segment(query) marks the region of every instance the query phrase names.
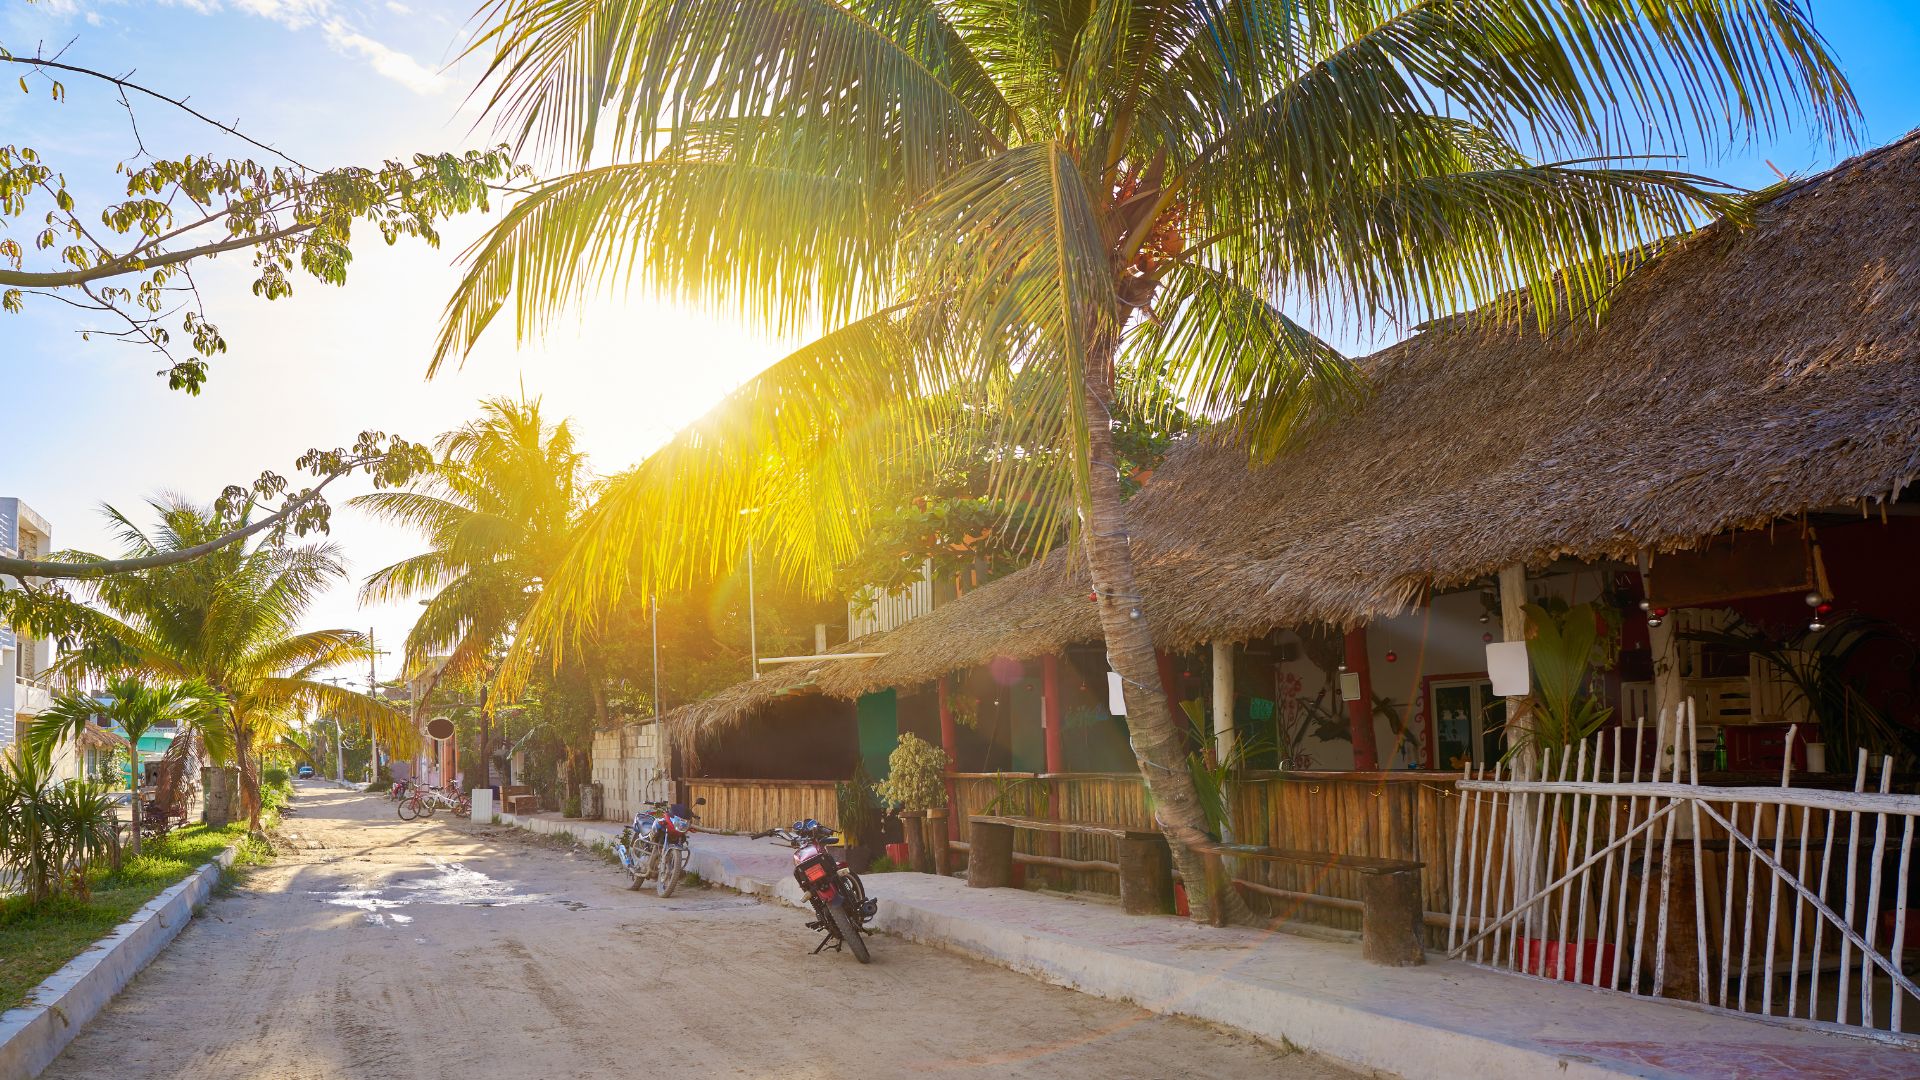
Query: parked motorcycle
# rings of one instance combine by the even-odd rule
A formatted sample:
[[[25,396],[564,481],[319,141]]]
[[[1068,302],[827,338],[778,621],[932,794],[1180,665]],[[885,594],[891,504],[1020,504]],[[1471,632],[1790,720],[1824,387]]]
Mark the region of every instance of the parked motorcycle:
[[[688,837],[698,816],[685,804],[654,800],[627,825],[614,845],[614,855],[629,879],[629,889],[638,890],[650,878],[654,880],[657,894],[663,898],[671,897],[684,874],[690,855]],[[705,805],[705,798],[697,798],[694,805]]]
[[[828,848],[835,838],[833,830],[810,818],[785,829],[777,828],[754,834],[752,838],[776,837],[794,850],[795,877],[817,916],[807,927],[825,934],[812,953],[816,954],[831,944],[837,951],[846,946],[861,964],[870,963],[870,953],[864,937],[867,923],[877,914],[877,900],[867,897],[859,875],[836,859]]]

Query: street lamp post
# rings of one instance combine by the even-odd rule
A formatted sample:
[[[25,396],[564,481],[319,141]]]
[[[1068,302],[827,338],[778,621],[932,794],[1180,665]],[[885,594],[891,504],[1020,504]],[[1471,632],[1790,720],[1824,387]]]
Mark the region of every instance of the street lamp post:
[[[754,538],[750,527],[746,539],[748,582],[750,657],[752,678],[757,680],[760,676],[760,667],[757,655],[757,624],[755,608],[754,555]],[[760,508],[754,507],[741,509],[737,514],[744,516],[755,514]]]
[[[336,751],[336,781],[344,784],[344,734],[340,720],[337,714],[332,718],[336,727],[335,747]],[[326,680],[337,687],[345,680],[338,677],[331,677]]]

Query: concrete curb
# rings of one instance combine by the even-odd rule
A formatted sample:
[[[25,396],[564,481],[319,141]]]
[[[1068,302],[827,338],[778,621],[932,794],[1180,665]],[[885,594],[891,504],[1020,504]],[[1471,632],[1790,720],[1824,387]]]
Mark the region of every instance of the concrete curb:
[[[211,893],[222,872],[234,859],[238,845],[226,848],[213,859],[155,897],[112,932],[95,943],[28,993],[27,1003],[0,1014],[0,1080],[26,1080],[42,1072],[97,1014],[180,932]]]

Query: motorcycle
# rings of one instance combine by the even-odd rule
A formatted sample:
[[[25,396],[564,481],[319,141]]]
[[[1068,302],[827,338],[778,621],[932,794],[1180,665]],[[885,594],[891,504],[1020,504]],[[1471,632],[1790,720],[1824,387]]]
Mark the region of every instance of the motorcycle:
[[[794,875],[817,917],[806,925],[825,934],[812,953],[817,954],[831,944],[837,951],[847,947],[861,964],[870,963],[870,953],[864,937],[867,923],[876,916],[878,901],[867,896],[859,875],[834,857],[828,847],[835,839],[834,831],[813,819],[805,819],[788,828],[776,828],[753,834],[752,838],[776,837],[793,851]]]
[[[616,859],[628,877],[630,890],[638,890],[650,878],[654,880],[657,894],[663,898],[671,897],[683,875],[690,857],[688,837],[698,816],[686,804],[652,800],[624,829],[613,847]],[[705,798],[697,798],[694,805],[705,805]]]

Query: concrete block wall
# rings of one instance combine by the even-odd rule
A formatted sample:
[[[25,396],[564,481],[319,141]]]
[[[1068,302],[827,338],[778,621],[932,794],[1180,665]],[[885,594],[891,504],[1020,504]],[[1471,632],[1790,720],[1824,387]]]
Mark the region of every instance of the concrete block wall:
[[[648,721],[623,725],[619,729],[596,733],[592,751],[592,778],[602,786],[605,795],[607,820],[627,821],[650,800],[669,798],[672,792],[665,773],[665,755],[657,724]]]

